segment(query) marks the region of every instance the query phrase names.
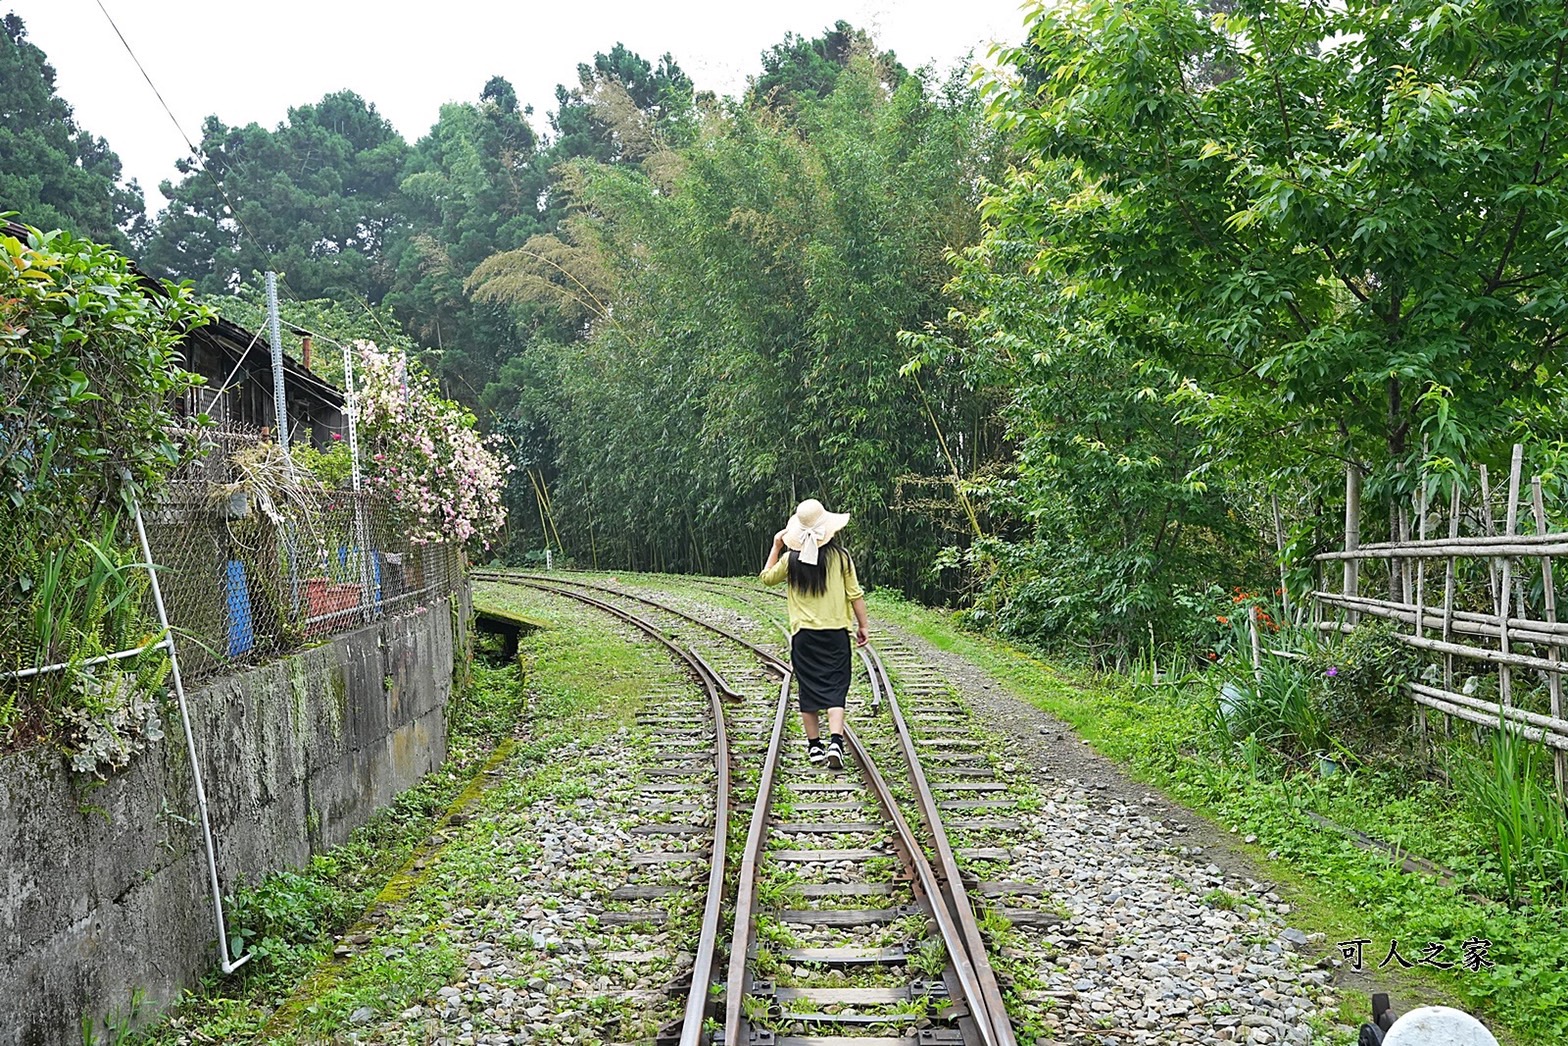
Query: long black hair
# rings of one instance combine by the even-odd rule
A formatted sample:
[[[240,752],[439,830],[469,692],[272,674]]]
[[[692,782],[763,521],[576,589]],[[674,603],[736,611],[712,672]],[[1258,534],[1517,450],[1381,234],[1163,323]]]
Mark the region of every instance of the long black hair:
[[[814,565],[800,562],[800,552],[792,550],[788,553],[787,574],[789,587],[809,596],[820,596],[826,591],[828,564],[837,562],[841,555],[847,563],[853,563],[849,551],[838,543],[835,536],[818,546],[818,562]]]

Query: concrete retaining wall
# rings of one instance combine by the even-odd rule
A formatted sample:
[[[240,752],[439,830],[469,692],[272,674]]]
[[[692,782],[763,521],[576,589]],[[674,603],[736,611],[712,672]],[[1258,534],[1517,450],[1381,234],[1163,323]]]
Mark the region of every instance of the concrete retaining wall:
[[[82,1017],[101,1018],[128,1012],[134,992],[144,993],[148,1009],[159,1008],[216,966],[215,931],[191,774],[176,712],[166,717],[167,739],[139,755],[127,771],[96,787],[68,771],[59,753],[37,749],[0,759],[0,1046],[80,1046]],[[311,853],[341,842],[371,814],[443,761],[454,652],[453,607],[445,602],[350,633],[302,653],[217,681],[189,697],[212,818],[223,890],[307,860]]]

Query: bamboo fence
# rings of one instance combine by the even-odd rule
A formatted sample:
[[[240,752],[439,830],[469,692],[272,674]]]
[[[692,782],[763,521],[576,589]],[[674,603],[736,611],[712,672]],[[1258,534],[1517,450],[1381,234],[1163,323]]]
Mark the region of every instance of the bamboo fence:
[[[1446,505],[1429,503],[1427,484],[1421,484],[1410,504],[1396,504],[1390,514],[1390,540],[1363,544],[1360,540],[1362,521],[1359,477],[1354,467],[1347,470],[1345,548],[1316,555],[1322,577],[1330,577],[1327,567],[1342,563],[1340,591],[1322,589],[1312,592],[1312,620],[1325,633],[1349,632],[1364,617],[1394,622],[1398,641],[1425,654],[1439,670],[1407,684],[1424,733],[1429,710],[1442,714],[1446,731],[1454,719],[1493,729],[1503,725],[1552,751],[1559,790],[1568,782],[1568,723],[1562,705],[1568,625],[1558,620],[1553,560],[1568,555],[1568,531],[1551,529],[1540,476],[1523,483],[1523,447],[1515,445],[1503,505],[1495,505],[1490,475],[1480,466],[1477,503],[1467,506],[1459,483],[1446,484]],[[1497,701],[1477,697],[1455,678],[1495,676]],[[1442,582],[1440,599],[1428,585],[1429,573]],[[1428,537],[1432,529],[1446,530],[1446,537]]]

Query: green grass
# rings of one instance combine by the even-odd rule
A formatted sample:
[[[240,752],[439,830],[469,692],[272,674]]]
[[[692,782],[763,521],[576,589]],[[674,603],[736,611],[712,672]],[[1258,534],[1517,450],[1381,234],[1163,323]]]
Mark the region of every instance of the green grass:
[[[587,794],[569,766],[553,760],[562,744],[573,740],[589,745],[631,724],[647,687],[674,679],[672,667],[594,621],[574,606],[541,594],[476,585],[476,605],[560,624],[523,637],[517,668],[472,664],[466,684],[449,706],[449,761],[355,832],[347,843],[312,859],[304,869],[283,871],[237,891],[230,904],[232,928],[244,930],[246,949],[258,953],[237,977],[211,977],[182,1001],[163,1022],[140,1033],[134,1041],[166,1046],[179,1042],[271,1043],[316,1042],[350,1028],[349,1015],[367,1006],[379,1020],[429,998],[461,972],[461,960],[447,939],[443,920],[459,906],[473,910],[505,900],[491,874],[497,834],[508,831],[508,817],[546,795],[565,801]],[[463,827],[446,826],[447,844],[421,856],[420,846],[456,811],[464,812]],[[347,957],[334,960],[335,938],[362,939]]]
[[[1296,906],[1289,921],[1304,930],[1323,932],[1331,950],[1337,941],[1371,937],[1365,965],[1370,969],[1385,957],[1391,937],[1399,940],[1401,954],[1414,961],[1428,942],[1440,942],[1445,960],[1458,960],[1471,937],[1488,941],[1493,969],[1439,971],[1426,966],[1396,973],[1392,965],[1381,973],[1411,997],[1459,1005],[1482,1015],[1499,1038],[1519,1046],[1552,1046],[1568,1040],[1568,941],[1560,905],[1545,903],[1515,907],[1470,896],[1497,894],[1501,879],[1497,861],[1466,797],[1427,779],[1409,764],[1365,768],[1323,779],[1305,773],[1288,773],[1265,753],[1241,752],[1222,760],[1202,744],[1213,704],[1204,685],[1134,687],[1127,681],[1068,670],[1006,644],[959,629],[949,615],[875,593],[871,613],[973,662],[1017,696],[1067,723],[1096,750],[1123,765],[1128,773],[1239,835],[1257,835],[1257,845],[1247,848]],[[1387,856],[1363,850],[1305,817],[1309,810],[1403,847],[1458,872],[1455,885],[1399,871]],[[1365,1001],[1348,992],[1346,1024],[1366,1019]]]

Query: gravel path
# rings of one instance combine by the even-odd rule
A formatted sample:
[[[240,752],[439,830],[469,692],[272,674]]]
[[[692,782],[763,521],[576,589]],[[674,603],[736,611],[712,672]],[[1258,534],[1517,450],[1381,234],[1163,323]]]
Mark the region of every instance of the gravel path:
[[[1223,1042],[1303,1045],[1353,1040],[1354,1029],[1335,1023],[1338,1001],[1328,960],[1313,959],[1322,944],[1289,925],[1290,907],[1213,825],[1130,779],[1076,737],[1070,727],[1012,696],[972,664],[880,621],[885,648],[901,660],[929,664],[984,726],[1000,736],[995,752],[1013,792],[1033,796],[1039,807],[1017,814],[1025,828],[1011,843],[1015,860],[1008,877],[1048,886],[1047,903],[1066,919],[1059,925],[1038,930],[1020,927],[1017,960],[1035,964],[1040,987],[1021,992],[1026,1003],[1038,1006],[1047,1035],[1039,1044],[1130,1046]]]

